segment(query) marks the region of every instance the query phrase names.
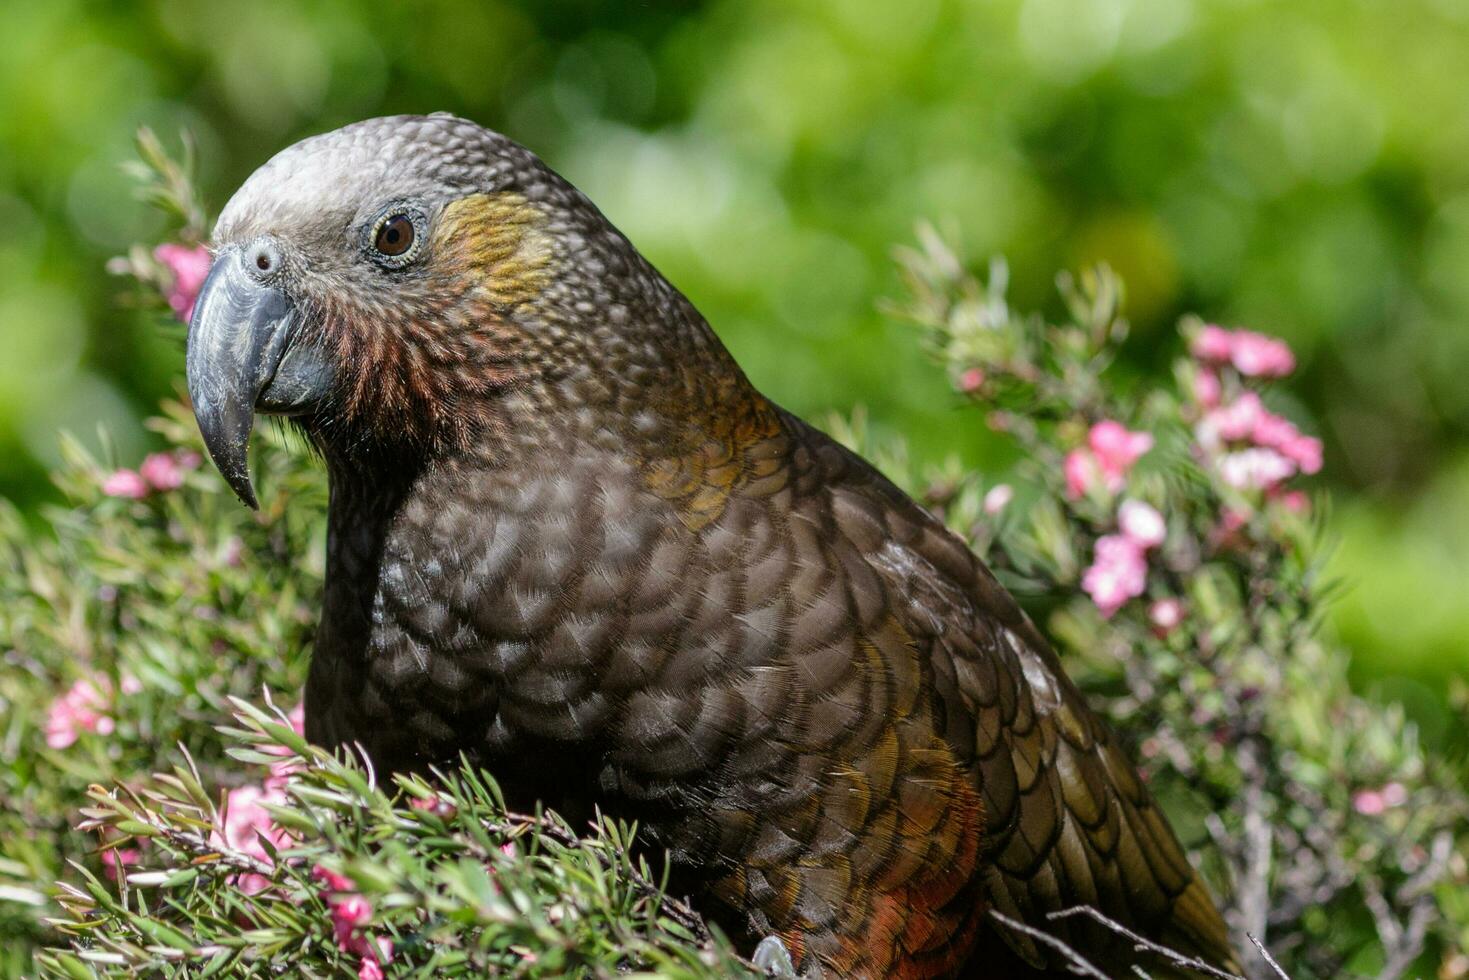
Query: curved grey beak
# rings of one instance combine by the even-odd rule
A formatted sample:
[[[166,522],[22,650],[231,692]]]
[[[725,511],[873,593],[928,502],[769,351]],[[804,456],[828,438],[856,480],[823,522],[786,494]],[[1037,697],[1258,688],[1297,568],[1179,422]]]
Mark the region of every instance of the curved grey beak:
[[[256,411],[288,415],[310,411],[327,393],[332,377],[329,361],[315,344],[300,342],[300,318],[294,303],[278,283],[281,252],[266,238],[225,252],[216,259],[198,297],[190,323],[186,361],[188,386],[196,418],[211,458],[238,497],[251,509],[258,506],[248,470],[247,449]]]

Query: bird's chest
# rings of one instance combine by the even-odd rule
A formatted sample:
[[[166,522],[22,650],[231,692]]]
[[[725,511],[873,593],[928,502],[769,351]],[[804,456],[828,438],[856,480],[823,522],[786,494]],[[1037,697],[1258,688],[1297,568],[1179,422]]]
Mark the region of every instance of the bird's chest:
[[[629,602],[662,535],[659,522],[624,473],[602,471],[600,479],[569,466],[561,471],[523,475],[515,481],[457,481],[440,488],[424,487],[404,504],[375,540],[366,522],[333,521],[327,596],[308,692],[308,711],[317,737],[330,744],[358,740],[380,765],[409,769],[452,759],[460,753],[498,758],[589,740],[611,723],[618,698],[609,688],[609,669],[628,631]]]

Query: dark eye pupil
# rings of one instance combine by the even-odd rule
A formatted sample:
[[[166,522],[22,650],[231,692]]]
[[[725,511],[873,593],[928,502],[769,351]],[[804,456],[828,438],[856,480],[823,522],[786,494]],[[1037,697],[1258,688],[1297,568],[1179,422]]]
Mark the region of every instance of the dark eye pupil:
[[[395,215],[383,223],[377,234],[375,245],[378,251],[385,255],[396,256],[404,254],[412,244],[414,236],[414,228],[411,220],[405,215]]]

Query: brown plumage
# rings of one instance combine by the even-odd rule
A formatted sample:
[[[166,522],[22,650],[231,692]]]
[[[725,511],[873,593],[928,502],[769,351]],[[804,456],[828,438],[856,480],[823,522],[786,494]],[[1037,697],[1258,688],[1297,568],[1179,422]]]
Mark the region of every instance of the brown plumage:
[[[1086,706],[1045,640],[967,546],[864,461],[772,404],[751,386],[700,316],[579,193],[520,146],[463,120],[435,115],[372,120],[295,145],[260,170],[236,195],[215,229],[220,254],[192,326],[189,370],[201,427],[224,474],[252,500],[242,453],[254,409],[292,415],[322,452],[332,480],[327,585],[306,696],[308,737],[328,746],[360,741],[380,768],[419,769],[469,753],[495,774],[513,801],[636,817],[707,911],[747,940],[778,933],[802,964],[840,977],[1010,975],[1059,966],[1051,951],[989,919],[990,908],[1052,932],[1119,970],[1126,960],[1092,928],[1046,920],[1045,912],[1083,903],[1168,944],[1229,964],[1225,929],[1172,832],[1110,732]],[[380,250],[382,221],[396,214],[411,219],[416,240],[402,256]]]

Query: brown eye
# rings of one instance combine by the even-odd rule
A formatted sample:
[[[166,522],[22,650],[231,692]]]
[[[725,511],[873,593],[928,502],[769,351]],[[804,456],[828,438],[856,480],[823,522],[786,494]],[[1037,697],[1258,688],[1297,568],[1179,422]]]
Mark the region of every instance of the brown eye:
[[[407,215],[397,214],[386,219],[378,228],[375,240],[375,248],[384,255],[392,257],[401,256],[407,252],[414,242],[415,232],[413,222]]]

